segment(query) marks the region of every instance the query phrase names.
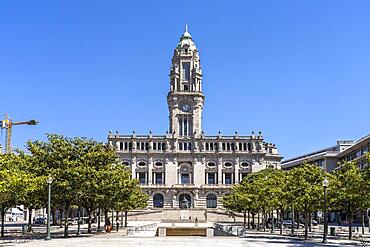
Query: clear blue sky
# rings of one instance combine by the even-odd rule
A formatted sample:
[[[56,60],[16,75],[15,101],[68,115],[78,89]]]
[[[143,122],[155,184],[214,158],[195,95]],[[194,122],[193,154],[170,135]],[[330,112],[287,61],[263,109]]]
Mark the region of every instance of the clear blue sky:
[[[266,140],[275,143],[283,156],[287,158],[334,144],[339,139],[357,139],[370,133],[370,110],[369,106],[370,78],[370,1],[324,1],[318,0],[296,1],[121,1],[71,1],[13,1],[1,0],[0,8],[0,114],[8,112],[16,122],[34,118],[40,121],[39,126],[16,126],[13,131],[13,147],[23,147],[26,140],[45,139],[45,133],[57,133],[69,136],[88,136],[105,142],[108,130],[118,130],[122,133],[130,134],[132,130],[145,134],[152,130],[154,134],[164,134],[168,126],[168,112],[166,97],[169,87],[169,71],[172,54],[186,22],[199,50],[204,74],[203,86],[206,97],[203,124],[206,134],[214,136],[220,129],[223,134],[233,134],[236,129],[241,134],[249,135],[252,130],[262,131]],[[2,144],[5,138],[4,132],[1,137]]]

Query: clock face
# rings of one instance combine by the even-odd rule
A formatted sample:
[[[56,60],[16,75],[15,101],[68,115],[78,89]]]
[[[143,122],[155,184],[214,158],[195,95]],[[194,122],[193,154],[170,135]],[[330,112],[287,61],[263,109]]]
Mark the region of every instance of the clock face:
[[[180,108],[181,110],[185,112],[189,112],[191,108],[191,106],[187,103],[185,103],[181,105]]]

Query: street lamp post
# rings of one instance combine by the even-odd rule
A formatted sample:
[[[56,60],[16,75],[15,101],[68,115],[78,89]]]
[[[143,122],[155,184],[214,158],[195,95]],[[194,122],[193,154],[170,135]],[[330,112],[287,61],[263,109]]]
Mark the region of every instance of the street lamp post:
[[[325,177],[322,183],[322,184],[324,188],[324,224],[323,239],[322,243],[326,243],[328,242],[327,239],[328,221],[327,220],[327,188],[329,184],[329,182],[326,177]]]
[[[53,181],[53,180],[50,176],[47,181],[48,185],[48,203],[47,220],[47,235],[45,239],[46,240],[51,240],[50,231],[50,213],[51,209],[50,211],[51,205],[51,185]]]

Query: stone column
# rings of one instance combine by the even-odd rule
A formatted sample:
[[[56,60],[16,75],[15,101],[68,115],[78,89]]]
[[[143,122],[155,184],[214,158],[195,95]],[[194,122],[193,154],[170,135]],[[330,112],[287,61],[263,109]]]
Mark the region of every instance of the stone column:
[[[234,183],[239,183],[239,158],[237,158],[235,162],[234,178]]]
[[[152,184],[154,180],[153,179],[153,172],[152,174],[153,168],[153,159],[151,158],[149,159],[148,168],[148,184]]]
[[[218,165],[218,184],[222,184],[223,179],[221,178],[223,178],[222,171],[222,158],[219,158]]]

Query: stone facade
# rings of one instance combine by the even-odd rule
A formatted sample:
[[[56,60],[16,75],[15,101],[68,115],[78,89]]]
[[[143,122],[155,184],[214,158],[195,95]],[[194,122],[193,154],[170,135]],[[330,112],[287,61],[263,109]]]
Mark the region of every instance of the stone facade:
[[[264,169],[268,167],[280,168],[281,157],[275,145],[265,142],[261,133],[241,137],[237,132],[234,136],[224,136],[220,134],[213,136],[206,136],[202,130],[202,113],[205,98],[202,91],[202,71],[198,51],[187,27],[174,51],[170,73],[170,91],[167,97],[169,112],[169,131],[164,135],[137,135],[133,133],[129,135],[123,135],[109,132],[108,139],[109,144],[115,147],[122,160],[123,164],[127,165],[132,172],[132,176],[139,179],[142,187],[150,196],[149,208],[182,209],[192,208],[197,209],[214,208],[222,208],[220,199],[229,191],[231,185],[240,182],[246,174]]]

